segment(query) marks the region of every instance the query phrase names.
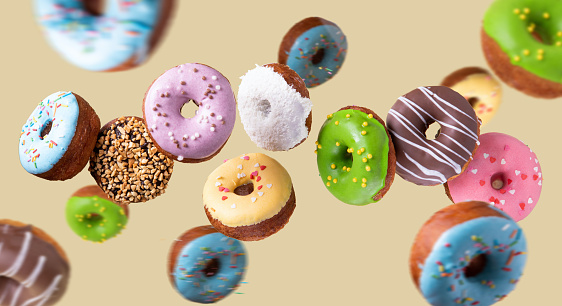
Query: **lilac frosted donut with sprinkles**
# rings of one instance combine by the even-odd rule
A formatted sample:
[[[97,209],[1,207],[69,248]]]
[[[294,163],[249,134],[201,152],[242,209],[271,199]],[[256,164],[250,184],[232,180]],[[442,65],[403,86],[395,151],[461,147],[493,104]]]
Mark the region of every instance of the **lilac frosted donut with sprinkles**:
[[[100,127],[100,121],[95,112],[85,100],[75,93],[61,91],[52,94],[42,100],[29,117],[22,128],[19,141],[19,157],[22,167],[28,172],[39,177],[50,180],[64,180],[72,178],[82,170],[88,162],[90,153],[94,148]]]
[[[155,80],[145,95],[143,107],[143,113],[150,136],[158,148],[169,157],[178,161],[188,163],[194,163],[209,160],[221,150],[232,133],[236,116],[236,101],[228,79],[216,70],[206,65],[197,63],[189,63],[177,66],[167,71]],[[194,102],[199,107],[194,117],[186,118],[180,113],[184,104]]]
[[[83,69],[94,71],[116,71],[128,69],[143,63],[161,37],[174,4],[174,0],[34,0],[34,9],[37,20],[49,44],[64,58],[71,63]]]

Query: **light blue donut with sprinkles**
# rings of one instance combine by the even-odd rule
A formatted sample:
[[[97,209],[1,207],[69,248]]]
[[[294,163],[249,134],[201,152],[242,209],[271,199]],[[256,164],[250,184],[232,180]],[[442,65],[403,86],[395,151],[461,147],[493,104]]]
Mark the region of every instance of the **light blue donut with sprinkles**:
[[[430,304],[444,306],[466,306],[473,305],[484,306],[491,305],[502,299],[514,289],[522,273],[527,258],[526,254],[527,250],[526,239],[520,227],[510,218],[490,216],[470,220],[455,226],[444,232],[436,242],[432,251],[426,258],[419,280],[419,287],[421,292]],[[465,276],[465,269],[472,259],[477,256],[485,256],[485,265],[481,272],[469,277]]]
[[[247,257],[245,249],[243,245],[240,241],[226,236],[220,233],[211,233],[195,239],[184,246],[177,257],[175,267],[172,273],[177,291],[185,298],[191,301],[202,303],[213,303],[225,297],[237,288],[243,278],[246,268]],[[208,270],[211,265],[216,268],[213,270]]]
[[[76,97],[70,92],[61,91],[50,95],[39,103],[22,128],[19,143],[19,153],[20,163],[27,172],[37,175],[51,170],[55,164],[59,161],[66,152],[75,134],[79,113],[79,106]],[[50,124],[50,132],[41,138],[41,134]]]
[[[347,53],[348,45],[346,37],[340,28],[336,25],[326,20],[327,24],[318,25],[311,28],[302,33],[294,42],[289,51],[284,51],[287,55],[286,63],[280,58],[280,62],[287,65],[296,72],[303,78],[305,85],[309,88],[317,86],[331,79],[340,69],[344,62]],[[325,22],[325,20],[318,17],[310,17],[317,18]]]
[[[67,60],[80,68],[93,71],[105,71],[118,67],[133,58],[135,66],[142,63],[148,55],[151,36],[160,16],[162,0],[106,0],[104,14],[100,16],[93,16],[85,10],[83,0],[34,0],[34,6],[36,18],[41,26],[45,36],[51,46]]]

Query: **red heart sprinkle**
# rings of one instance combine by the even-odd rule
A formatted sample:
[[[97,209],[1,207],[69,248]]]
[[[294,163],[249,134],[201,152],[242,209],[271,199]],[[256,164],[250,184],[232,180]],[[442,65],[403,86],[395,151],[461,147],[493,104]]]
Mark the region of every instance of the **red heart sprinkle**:
[[[537,180],[538,179],[538,175],[533,175],[533,180]]]
[[[496,161],[496,158],[492,157],[490,157],[490,162],[493,163]]]
[[[485,185],[485,181],[484,180],[480,180],[480,186],[484,186]]]
[[[244,156],[244,158],[243,156],[244,160],[248,160],[251,158],[248,156]]]
[[[231,191],[227,188],[225,188],[224,192],[229,192]]]
[[[526,209],[525,208],[525,203],[520,203],[519,205],[522,210]]]
[[[495,198],[493,196],[489,198],[489,202],[494,202]]]
[[[506,193],[506,190],[504,189],[500,189],[500,193],[502,194]]]
[[[221,186],[220,188],[219,186],[219,191],[222,192],[225,188]]]
[[[494,201],[495,204],[499,204],[499,202],[500,204],[499,199],[496,198]]]
[[[507,182],[508,185],[512,183],[512,180],[510,179],[508,179]]]
[[[261,180],[261,176],[259,176],[256,178],[256,182],[259,182]]]
[[[223,196],[222,199],[223,201],[227,199],[228,197],[227,196]]]
[[[266,169],[266,166],[262,166],[264,165],[260,166],[261,171],[262,170]]]
[[[257,176],[258,175],[258,171],[255,171],[250,174],[253,176]]]
[[[521,174],[521,179],[524,180],[527,178],[527,175],[523,174]]]
[[[264,185],[261,185],[256,188],[259,190],[261,190],[263,186]]]

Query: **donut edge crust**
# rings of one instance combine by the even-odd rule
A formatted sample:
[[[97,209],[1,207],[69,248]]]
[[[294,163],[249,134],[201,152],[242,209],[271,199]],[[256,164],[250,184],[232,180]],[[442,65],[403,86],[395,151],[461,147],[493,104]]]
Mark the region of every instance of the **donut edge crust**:
[[[190,229],[185,232],[176,239],[173,242],[169,250],[168,257],[168,277],[171,283],[174,288],[176,287],[174,280],[173,272],[175,268],[176,263],[176,259],[181,251],[185,245],[198,238],[206,235],[218,232],[217,230],[210,225],[204,225],[206,226],[201,226]]]
[[[308,17],[294,24],[284,36],[281,42],[278,53],[278,62],[285,65],[287,63],[288,53],[294,43],[303,33],[312,28],[317,26],[324,25],[328,25],[337,26],[336,24],[328,20],[324,19],[320,17]]]
[[[462,168],[459,174],[452,176],[446,180],[448,181],[452,180],[460,175],[465,171],[469,164],[472,160],[475,153],[479,146],[479,141],[475,142],[475,147],[472,151],[471,155],[465,163]],[[481,121],[475,113],[475,118],[477,122],[477,128],[476,133],[479,140],[481,129],[480,131],[481,125]],[[447,182],[443,183],[444,184]],[[438,185],[440,184],[435,184]]]
[[[162,5],[161,12],[158,18],[158,21],[153,31],[148,43],[148,56],[152,55],[155,49],[158,47],[163,35],[164,35],[172,17],[174,9],[176,5],[175,0],[162,0]],[[120,65],[103,71],[104,72],[115,72],[128,70],[136,67],[143,64],[149,58],[147,57],[142,63],[137,63],[137,56],[133,56]]]
[[[518,66],[512,65],[509,57],[501,48],[497,42],[487,34],[482,26],[481,33],[481,41],[482,49],[488,64],[491,68],[502,81],[511,87],[516,89],[530,96],[538,98],[551,99],[562,96],[562,84],[551,81],[540,77]]]
[[[79,113],[77,121],[75,133],[69,146],[66,151],[57,163],[48,171],[35,175],[41,178],[49,180],[57,180],[64,181],[72,178],[82,171],[88,163],[89,157],[94,148],[97,141],[97,136],[101,125],[100,120],[94,109],[89,104],[89,103],[76,93],[71,92],[76,98],[79,109]]]
[[[219,220],[212,217],[206,206],[204,208],[208,219],[214,228],[223,234],[229,237],[243,241],[257,241],[268,237],[280,231],[288,222],[296,206],[296,196],[294,191],[294,187],[292,187],[291,194],[289,198],[281,210],[277,214],[270,218],[253,225],[230,227],[225,225]]]
[[[70,198],[75,197],[87,197],[98,196],[98,197],[109,201],[121,207],[124,211],[125,215],[129,218],[129,213],[128,204],[120,203],[116,203],[104,192],[100,186],[96,185],[89,185],[81,188],[74,192],[70,197]]]
[[[450,228],[470,220],[482,217],[498,217],[510,219],[498,211],[490,207],[489,203],[478,201],[467,201],[447,206],[433,214],[423,225],[418,232],[411,248],[409,262],[411,277],[419,291],[419,279],[422,271],[419,267],[418,263],[425,263],[426,258],[431,252],[436,241],[440,238],[441,234]]]
[[[376,119],[384,128],[388,138],[389,139],[388,144],[389,147],[388,158],[387,174],[385,178],[385,186],[371,198],[375,201],[381,200],[390,188],[393,182],[395,177],[396,167],[396,156],[392,138],[389,133],[385,123],[383,119],[378,116],[375,112],[367,108],[359,106],[347,106],[337,110],[339,111],[349,109],[357,110],[367,114],[372,114],[374,119]]]
[[[491,75],[489,71],[483,68],[475,66],[465,67],[454,71],[445,77],[441,82],[441,86],[452,87],[458,83],[462,81],[467,77],[474,74],[484,74]]]
[[[141,118],[146,128],[148,135],[159,152],[171,159],[175,162],[188,163],[199,163],[207,161],[213,158],[220,153],[230,138],[232,132],[222,145],[222,146],[213,153],[207,157],[200,159],[194,159],[185,157],[180,161],[177,159],[178,157],[160,147],[156,140],[152,136],[150,132],[150,128],[147,124],[146,120],[145,107],[145,103],[148,93],[155,82],[165,73],[169,70],[180,66],[178,65],[167,70],[163,73],[153,80],[151,84],[146,91],[143,100],[142,109],[143,117]],[[230,80],[224,76],[221,72],[210,66],[205,64],[199,63],[193,63],[196,64],[203,65],[215,70],[221,74],[229,83],[230,87],[231,85]],[[237,104],[236,97],[235,98],[235,104]]]
[[[288,66],[284,64],[278,63],[271,63],[263,66],[272,68],[274,72],[279,74],[283,77],[287,84],[297,91],[303,98],[310,98],[308,90],[302,78],[293,70]],[[306,119],[305,124],[308,131],[307,136],[298,143],[292,147],[288,149],[288,151],[298,146],[308,139],[308,137],[310,134],[312,122],[312,109]]]

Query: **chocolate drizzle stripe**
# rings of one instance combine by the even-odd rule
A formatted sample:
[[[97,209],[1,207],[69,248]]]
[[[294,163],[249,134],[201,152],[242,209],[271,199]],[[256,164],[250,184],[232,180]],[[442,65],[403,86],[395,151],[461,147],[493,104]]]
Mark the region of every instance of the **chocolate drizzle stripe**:
[[[440,101],[448,106],[452,108],[461,114],[465,116],[473,121],[477,121],[472,117],[455,106],[451,104],[445,100],[440,97],[436,94],[427,88],[425,87],[419,87],[420,90],[425,93],[427,97],[433,101],[433,99],[427,94],[428,92],[432,94],[434,96]],[[470,129],[467,128],[468,131],[471,132]],[[457,121],[460,125],[461,123]]]
[[[37,278],[41,272],[43,268],[43,266],[46,260],[46,257],[42,255],[38,259],[38,261],[34,269],[30,275],[26,280],[22,282],[22,286],[23,285],[27,288],[32,287],[35,282]]]
[[[467,154],[472,155],[472,152],[471,152],[463,146],[457,141],[453,138],[447,134],[443,133],[439,134],[445,136],[448,138],[453,142],[459,147],[463,149]]]
[[[429,169],[423,166],[415,160],[412,158],[406,153],[404,153],[407,159],[411,162],[423,173],[428,176],[434,176],[439,177],[440,181],[444,182],[445,181],[447,180],[443,174],[441,172],[434,170]]]
[[[22,265],[27,255],[32,236],[31,232],[27,231],[25,234],[24,241],[16,259],[13,263],[8,269],[3,272],[0,273],[0,275],[5,275],[3,276],[12,277],[18,272]]]
[[[11,301],[10,306],[16,306],[17,301],[23,289],[23,285],[20,284],[13,295]]]
[[[41,301],[36,305],[42,305],[47,301],[48,301],[51,296],[55,291],[57,288],[58,283],[60,282],[62,278],[62,274],[58,274],[53,280],[50,285],[44,292],[37,296],[28,300],[23,304],[20,306],[27,306],[34,302],[35,302],[39,300]]]
[[[415,177],[422,180],[433,181],[440,183],[440,180],[430,178],[426,178],[419,176],[413,172],[403,166],[398,162],[397,161],[397,166],[402,170]]]

